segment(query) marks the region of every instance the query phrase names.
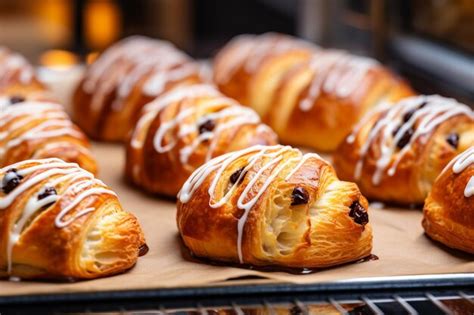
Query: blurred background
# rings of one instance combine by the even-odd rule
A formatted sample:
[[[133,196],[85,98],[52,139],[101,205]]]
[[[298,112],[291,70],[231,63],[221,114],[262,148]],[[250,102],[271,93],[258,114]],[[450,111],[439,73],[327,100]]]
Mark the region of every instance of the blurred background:
[[[474,104],[474,0],[235,0],[18,0],[14,1],[2,0],[0,4],[0,43],[20,52],[33,62],[43,66],[65,68],[92,60],[110,44],[128,35],[139,34],[169,40],[196,58],[209,58],[233,36],[244,33],[261,33],[272,31],[290,34],[304,38],[322,46],[346,49],[357,54],[373,56],[395,68],[409,79],[421,93],[438,93],[455,97],[470,104]]]

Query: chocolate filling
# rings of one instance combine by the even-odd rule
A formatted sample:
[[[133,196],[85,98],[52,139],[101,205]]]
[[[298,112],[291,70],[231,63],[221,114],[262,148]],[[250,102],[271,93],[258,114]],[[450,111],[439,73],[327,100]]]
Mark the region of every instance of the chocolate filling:
[[[449,143],[453,148],[457,149],[459,144],[459,135],[456,133],[450,133],[446,139],[447,143]]]
[[[352,219],[353,217],[354,222],[361,225],[365,225],[369,222],[368,213],[367,213],[365,208],[358,202],[360,201],[354,201],[350,206],[350,210],[349,215]]]
[[[299,205],[303,204],[307,204],[309,199],[309,195],[305,188],[301,187],[295,187],[292,192],[292,199],[291,206]]]
[[[212,131],[215,127],[215,124],[213,120],[209,119],[205,121],[198,126],[199,133],[201,134],[203,133]]]
[[[239,179],[240,176],[244,169],[244,167],[242,167],[234,172],[230,177],[230,182],[231,184],[235,184]],[[245,177],[246,173],[246,171],[243,176],[241,178],[239,182],[239,185],[242,182]]]
[[[414,131],[411,127],[410,129],[406,130],[402,137],[401,137],[397,143],[397,147],[401,149],[407,145],[410,141],[410,140],[414,133]]]
[[[38,200],[41,200],[49,196],[53,195],[57,195],[57,193],[54,187],[46,187],[38,196]]]
[[[15,96],[11,96],[9,100],[10,104],[14,104],[24,102],[25,100],[26,99],[22,96],[18,96],[19,95]]]
[[[8,170],[3,178],[2,183],[2,189],[5,194],[7,194],[14,190],[20,183],[23,178],[23,176],[22,176],[17,173],[17,169],[13,168],[9,170]]]
[[[147,244],[144,244],[139,247],[138,256],[143,256],[147,254],[149,250],[149,248]]]

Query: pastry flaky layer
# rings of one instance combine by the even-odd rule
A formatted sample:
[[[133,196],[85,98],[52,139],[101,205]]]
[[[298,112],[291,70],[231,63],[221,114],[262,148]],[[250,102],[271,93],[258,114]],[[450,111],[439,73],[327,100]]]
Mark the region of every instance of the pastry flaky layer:
[[[133,215],[123,210],[115,193],[90,173],[80,168],[77,164],[69,163],[54,158],[48,159],[23,161],[0,169],[1,188],[0,195],[0,277],[18,277],[27,279],[42,278],[56,279],[60,278],[87,279],[101,277],[119,273],[131,268],[136,262],[141,250],[143,255],[146,248],[144,236],[137,220]]]
[[[339,176],[343,179],[357,182],[365,196],[374,199],[402,204],[420,204],[424,201],[436,178],[453,157],[474,144],[474,113],[470,108],[451,99],[435,95],[410,97],[392,105],[381,106],[365,116],[334,154],[334,165]]]
[[[270,33],[259,36],[246,35],[237,37],[222,49],[216,57],[214,64],[214,80],[222,92],[254,108],[268,125],[274,129],[282,142],[302,146],[307,146],[322,151],[333,151],[365,113],[383,101],[396,101],[404,97],[414,95],[413,91],[406,83],[373,59],[351,55],[343,51],[322,49],[288,36]]]
[[[89,136],[97,140],[114,141],[123,141],[134,125],[143,106],[159,95],[177,86],[203,82],[202,67],[176,48],[170,43],[138,36],[133,36],[120,41],[109,48],[93,63],[89,66],[73,97],[73,119]]]
[[[127,177],[135,184],[152,193],[157,193],[174,197],[190,174],[198,167],[215,156],[259,144],[266,145],[277,144],[277,137],[270,128],[260,122],[258,115],[250,108],[244,107],[219,93],[213,86],[201,84],[176,88],[164,94],[145,106],[143,111],[127,143],[126,170]]]
[[[24,57],[17,53],[12,51],[6,47],[0,46],[0,93],[3,94],[15,95],[19,97],[26,93],[44,91],[45,89],[44,85],[37,79],[34,68]],[[1,110],[1,103],[0,108]]]
[[[427,234],[432,238],[450,247],[458,249],[474,254],[474,143],[470,148],[460,154],[449,163],[436,180],[425,202],[423,212],[424,216],[422,224]]]
[[[8,103],[0,110],[0,167],[29,159],[38,159],[56,157],[68,162],[73,162],[78,164],[83,168],[95,174],[97,170],[97,164],[90,151],[88,139],[77,126],[72,123],[60,104],[40,101],[26,101],[10,98]]]
[[[316,154],[304,154],[297,149],[286,146],[255,146],[218,157],[208,162],[195,171],[186,182],[179,194],[177,209],[177,225],[185,245],[197,256],[227,262],[264,266],[274,265],[295,268],[316,268],[332,266],[360,259],[370,254],[372,246],[372,230],[368,220],[368,203],[355,184],[338,180],[333,168]]]

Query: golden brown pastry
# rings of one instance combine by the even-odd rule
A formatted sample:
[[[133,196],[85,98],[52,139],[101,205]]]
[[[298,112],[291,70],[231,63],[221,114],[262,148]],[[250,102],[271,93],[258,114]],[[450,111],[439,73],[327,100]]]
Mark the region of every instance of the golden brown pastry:
[[[436,180],[433,185],[432,189],[425,202],[424,211],[423,226],[427,234],[432,238],[450,247],[458,249],[474,254],[474,144],[471,147],[453,159],[446,167]]]
[[[382,106],[365,116],[348,137],[343,141],[334,155],[334,165],[339,176],[343,179],[357,182],[365,196],[374,199],[402,204],[422,204],[430,190],[435,179],[452,158],[474,144],[474,114],[470,108],[453,100],[435,95],[410,97],[405,99],[394,105]]]
[[[387,69],[373,59],[355,56],[342,51],[317,49],[290,37],[272,34],[252,37],[246,36],[235,39],[218,54],[214,66],[214,80],[224,94],[231,96],[254,108],[264,121],[272,127],[279,136],[282,142],[295,145],[306,146],[323,151],[333,151],[365,113],[383,101],[396,101],[404,97],[414,95],[411,88]]]
[[[332,266],[360,259],[370,254],[372,246],[372,230],[368,220],[368,203],[355,184],[338,180],[333,168],[316,154],[305,154],[288,146],[255,146],[218,157],[201,166],[187,180],[179,194],[177,218],[178,228],[185,245],[197,256],[219,261],[264,266],[274,265],[295,268],[316,268]]]
[[[122,141],[133,127],[143,106],[162,93],[178,86],[201,82],[201,67],[187,56],[169,43],[143,37],[133,36],[125,39],[115,44],[108,49],[92,64],[88,68],[74,95],[73,102],[73,119],[88,135],[97,140],[114,141]]]
[[[261,35],[242,35],[238,36],[232,40],[216,55],[213,65],[213,78],[215,83],[223,93],[237,100],[242,104],[253,106],[251,93],[253,78],[259,75],[260,72],[265,73],[266,78],[262,88],[266,90],[272,90],[277,82],[276,78],[280,77],[289,68],[295,64],[303,61],[309,59],[314,51],[318,50],[317,47],[309,43],[290,36],[276,33],[268,33]],[[272,64],[270,65],[269,60],[272,60]],[[260,114],[259,110],[255,110]]]
[[[0,46],[0,94],[19,98],[24,97],[25,94],[34,93],[41,93],[46,91],[46,87],[39,81],[32,65],[21,55],[12,51],[5,47]]]
[[[23,161],[0,169],[1,188],[0,193],[0,232],[2,236],[0,240],[0,277],[18,277],[27,279],[40,278],[54,279],[59,278],[88,279],[121,273],[134,266],[139,255],[146,252],[145,240],[137,219],[131,214],[123,210],[115,193],[90,173],[82,169],[76,163],[66,163],[58,159],[48,159]]]
[[[94,158],[89,150],[89,143],[87,138],[70,120],[61,105],[55,103],[34,101],[11,103],[4,107],[0,111],[0,167],[12,164],[23,160],[56,157],[68,162],[74,162],[79,164],[83,168],[95,174],[97,173],[97,166]]]
[[[174,197],[190,174],[198,167],[213,157],[258,144],[277,144],[277,137],[270,128],[260,122],[258,115],[249,108],[241,106],[231,99],[225,97],[216,90],[213,86],[201,84],[197,85],[178,87],[164,94],[145,106],[141,116],[127,144],[126,174],[130,181],[146,191]]]

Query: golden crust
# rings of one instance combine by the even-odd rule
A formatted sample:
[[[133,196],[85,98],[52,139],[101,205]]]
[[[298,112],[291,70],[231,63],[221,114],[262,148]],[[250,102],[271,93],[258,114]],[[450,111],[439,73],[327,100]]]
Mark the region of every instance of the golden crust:
[[[95,160],[89,150],[90,145],[86,136],[82,133],[80,129],[71,122],[61,106],[55,103],[32,101],[28,101],[9,105],[0,113],[0,134],[4,134],[0,139],[0,167],[12,164],[23,160],[56,157],[68,162],[73,162],[78,164],[83,168],[94,174],[97,174],[97,165]]]
[[[334,151],[338,145],[352,128],[366,112],[382,101],[396,101],[404,97],[414,95],[413,90],[405,83],[388,70],[371,59],[352,56],[344,52],[332,50],[322,50],[305,45],[293,38],[276,34],[260,36],[236,38],[219,52],[214,63],[214,80],[222,92],[254,108],[264,121],[272,127],[279,136],[282,142],[294,145],[307,146],[322,151]],[[276,43],[284,43],[286,49],[276,49]],[[254,66],[252,71],[247,70],[249,64]]]
[[[18,174],[23,174],[20,184],[10,192],[0,191],[0,232],[2,236],[0,243],[0,277],[13,276],[28,279],[89,279],[121,273],[132,267],[136,263],[141,247],[146,246],[143,234],[136,218],[131,214],[123,210],[115,194],[100,181],[93,179],[92,175],[82,170],[74,164],[68,164],[56,159],[30,160],[0,169],[0,178],[4,179],[8,171],[14,168]],[[45,187],[55,187],[54,199],[44,206],[40,205],[40,194],[45,191]],[[20,225],[23,220],[27,220],[21,232],[17,234],[15,222]],[[60,214],[69,208],[64,217]],[[14,194],[15,199],[8,200]],[[56,180],[56,185],[50,184]]]
[[[175,197],[182,185],[192,172],[210,158],[257,144],[273,144],[277,142],[276,136],[271,129],[260,123],[257,115],[250,109],[243,107],[219,94],[213,87],[205,85],[194,85],[194,86],[178,88],[147,105],[127,143],[126,176],[131,182],[149,192]],[[211,127],[207,131],[210,138],[203,138],[203,132],[200,126],[210,120]],[[170,146],[161,153],[157,149],[156,138],[163,130],[163,136],[159,144],[161,148]],[[170,95],[178,96],[171,101],[165,101]],[[191,131],[185,135],[180,134],[191,127]],[[161,110],[156,110],[156,105],[162,103]],[[204,95],[192,95],[199,94],[201,90],[205,90]]]
[[[402,204],[422,204],[428,194],[435,179],[452,158],[474,143],[474,119],[470,110],[461,108],[459,103],[451,103],[453,100],[432,96],[420,96],[403,100],[389,109],[385,109],[368,114],[346,139],[340,145],[334,154],[333,159],[335,168],[338,174],[342,179],[356,182],[366,197],[372,199]],[[463,112],[443,120],[428,132],[420,134],[413,143],[409,143],[401,148],[396,147],[394,137],[398,127],[404,125],[403,116],[408,112],[402,112],[393,117],[390,122],[384,120],[389,110],[394,111],[402,108],[402,104],[407,104],[413,101],[421,103],[425,100],[444,103],[447,109],[446,113],[460,107]],[[432,123],[444,114],[437,114],[428,119],[429,113],[417,118],[412,129],[416,132],[420,126],[421,120],[426,118],[424,123],[428,122]],[[394,148],[393,153],[385,157],[382,153],[382,143],[389,148]],[[456,146],[451,145],[447,140],[450,135],[455,135],[459,137]],[[390,130],[376,125],[380,120],[382,125],[389,125],[396,129]],[[394,174],[389,176],[388,171],[394,167]],[[376,166],[385,162],[387,166],[380,168]],[[362,166],[359,175],[357,175],[358,164]],[[361,153],[367,145],[367,153]],[[375,137],[370,139],[371,131]],[[352,136],[354,141],[348,141]],[[390,125],[391,121],[397,124]],[[378,183],[376,177],[380,178]]]
[[[210,161],[192,175],[180,193],[178,204],[177,221],[179,231],[185,244],[196,256],[208,258],[213,260],[262,266],[281,266],[293,268],[318,268],[331,266],[357,260],[370,254],[372,246],[372,230],[368,222],[356,223],[349,214],[354,203],[358,203],[363,209],[368,209],[368,202],[362,195],[355,184],[338,180],[332,167],[316,155],[304,156],[299,150],[281,146],[269,147],[259,146],[226,155],[221,164],[215,164],[219,158]],[[293,204],[293,193],[295,188],[304,189],[307,193],[308,199],[306,204]],[[244,178],[233,184],[232,178],[236,171],[243,168]],[[259,157],[252,165],[252,159],[263,152],[270,154]],[[250,203],[248,214],[240,202]],[[212,167],[228,163],[224,169]],[[271,154],[280,150],[281,154],[272,157]],[[241,260],[239,256],[239,242],[241,246]],[[252,206],[251,202],[254,198],[258,198]],[[199,179],[200,185],[192,182]],[[220,202],[220,206],[210,206]],[[192,187],[190,198],[188,191]],[[216,188],[210,190],[211,185]],[[226,193],[230,194],[227,200]]]
[[[422,224],[427,234],[432,238],[450,247],[458,249],[474,254],[474,196],[466,196],[464,192],[470,180],[474,182],[474,164],[472,163],[459,173],[455,173],[453,169],[453,161],[447,166],[434,183],[431,191],[426,199],[423,211],[424,216]],[[473,150],[474,146],[471,146],[471,155],[474,154]]]
[[[73,119],[89,136],[97,140],[112,141],[123,141],[136,122],[143,106],[159,95],[176,87],[198,83],[202,81],[199,65],[193,62],[186,56],[168,43],[153,40],[141,37],[130,37],[115,44],[108,49],[92,64],[88,68],[83,78],[76,89],[73,98]]]

